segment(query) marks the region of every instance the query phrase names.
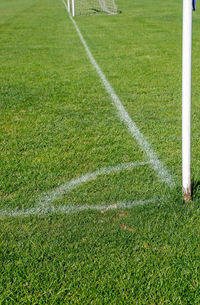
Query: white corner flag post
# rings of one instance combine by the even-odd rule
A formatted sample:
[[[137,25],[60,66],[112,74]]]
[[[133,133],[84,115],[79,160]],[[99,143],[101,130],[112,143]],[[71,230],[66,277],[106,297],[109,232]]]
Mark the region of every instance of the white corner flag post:
[[[189,202],[191,198],[191,73],[192,51],[192,0],[183,0],[183,35],[182,66],[182,181],[183,197],[185,202]]]

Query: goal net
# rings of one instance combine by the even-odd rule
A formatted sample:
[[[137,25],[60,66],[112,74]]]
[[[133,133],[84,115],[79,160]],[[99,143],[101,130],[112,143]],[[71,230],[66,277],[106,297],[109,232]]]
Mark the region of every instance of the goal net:
[[[71,3],[71,7],[72,15],[74,16],[81,15],[85,15],[102,14],[104,13],[109,14],[118,14],[118,10],[115,0],[72,0]],[[69,5],[69,0],[68,3]]]

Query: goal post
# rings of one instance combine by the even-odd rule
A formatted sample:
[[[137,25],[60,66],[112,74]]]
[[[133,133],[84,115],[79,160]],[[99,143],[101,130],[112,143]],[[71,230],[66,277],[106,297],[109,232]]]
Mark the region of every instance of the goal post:
[[[105,14],[109,14],[113,15],[118,14],[118,9],[115,0],[71,0],[71,7],[70,4],[70,0],[68,0],[68,9],[69,13],[71,11],[73,17],[75,16],[86,15]]]
[[[74,18],[75,14],[75,0],[71,0],[72,2],[72,15]]]
[[[70,0],[67,0],[67,5],[68,13],[70,13]]]

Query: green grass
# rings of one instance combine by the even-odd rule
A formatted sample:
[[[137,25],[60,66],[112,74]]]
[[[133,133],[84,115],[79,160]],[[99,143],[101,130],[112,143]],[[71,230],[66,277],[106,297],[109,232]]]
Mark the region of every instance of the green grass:
[[[91,51],[131,117],[145,136],[163,163],[174,176],[177,184],[172,191],[159,178],[149,165],[100,176],[81,185],[51,204],[57,206],[114,204],[120,202],[146,200],[154,198],[156,202],[142,206],[112,211],[88,211],[65,214],[30,215],[26,217],[0,217],[0,304],[177,304],[200,304],[199,229],[200,224],[199,191],[200,154],[198,149],[200,124],[199,117],[199,94],[198,90],[200,61],[198,56],[199,44],[199,11],[194,12],[193,39],[192,153],[193,201],[188,207],[182,203],[181,194],[181,29],[182,10],[181,2],[144,0],[136,3],[130,0],[124,1],[119,0],[118,5],[122,13],[116,16],[101,16],[79,17],[75,19]],[[112,103],[89,60],[62,2],[58,0],[27,1],[23,0],[2,0],[0,4],[0,142],[0,210],[28,209],[37,207],[41,194],[48,192],[71,180],[103,168],[129,162],[144,162],[146,158],[140,147],[120,120]]]

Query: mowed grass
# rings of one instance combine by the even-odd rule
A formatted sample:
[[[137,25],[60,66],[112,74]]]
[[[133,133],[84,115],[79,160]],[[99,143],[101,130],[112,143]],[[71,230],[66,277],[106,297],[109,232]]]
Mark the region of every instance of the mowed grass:
[[[181,2],[168,1],[168,3],[146,0],[136,3],[128,1],[117,1],[122,13],[117,16],[101,16],[79,17],[75,19],[94,56],[129,113],[176,181],[176,185],[173,190],[160,180],[149,164],[100,176],[81,185],[54,202],[55,206],[91,206],[154,199],[154,203],[132,208],[112,211],[87,211],[68,214],[30,215],[26,217],[1,217],[0,232],[0,304],[200,304],[199,260],[200,256],[199,162],[199,98],[198,89],[200,61],[198,57],[199,37],[199,10],[194,13],[193,72],[193,148],[192,166],[194,186],[193,202],[187,206],[182,203],[180,186],[181,180],[181,20],[182,12]],[[0,166],[0,212],[37,207],[41,195],[83,175],[105,168],[129,162],[146,162],[146,156],[120,120],[112,103],[87,57],[84,49],[61,1],[2,0],[0,4],[0,103],[1,107],[0,118],[1,161]]]

